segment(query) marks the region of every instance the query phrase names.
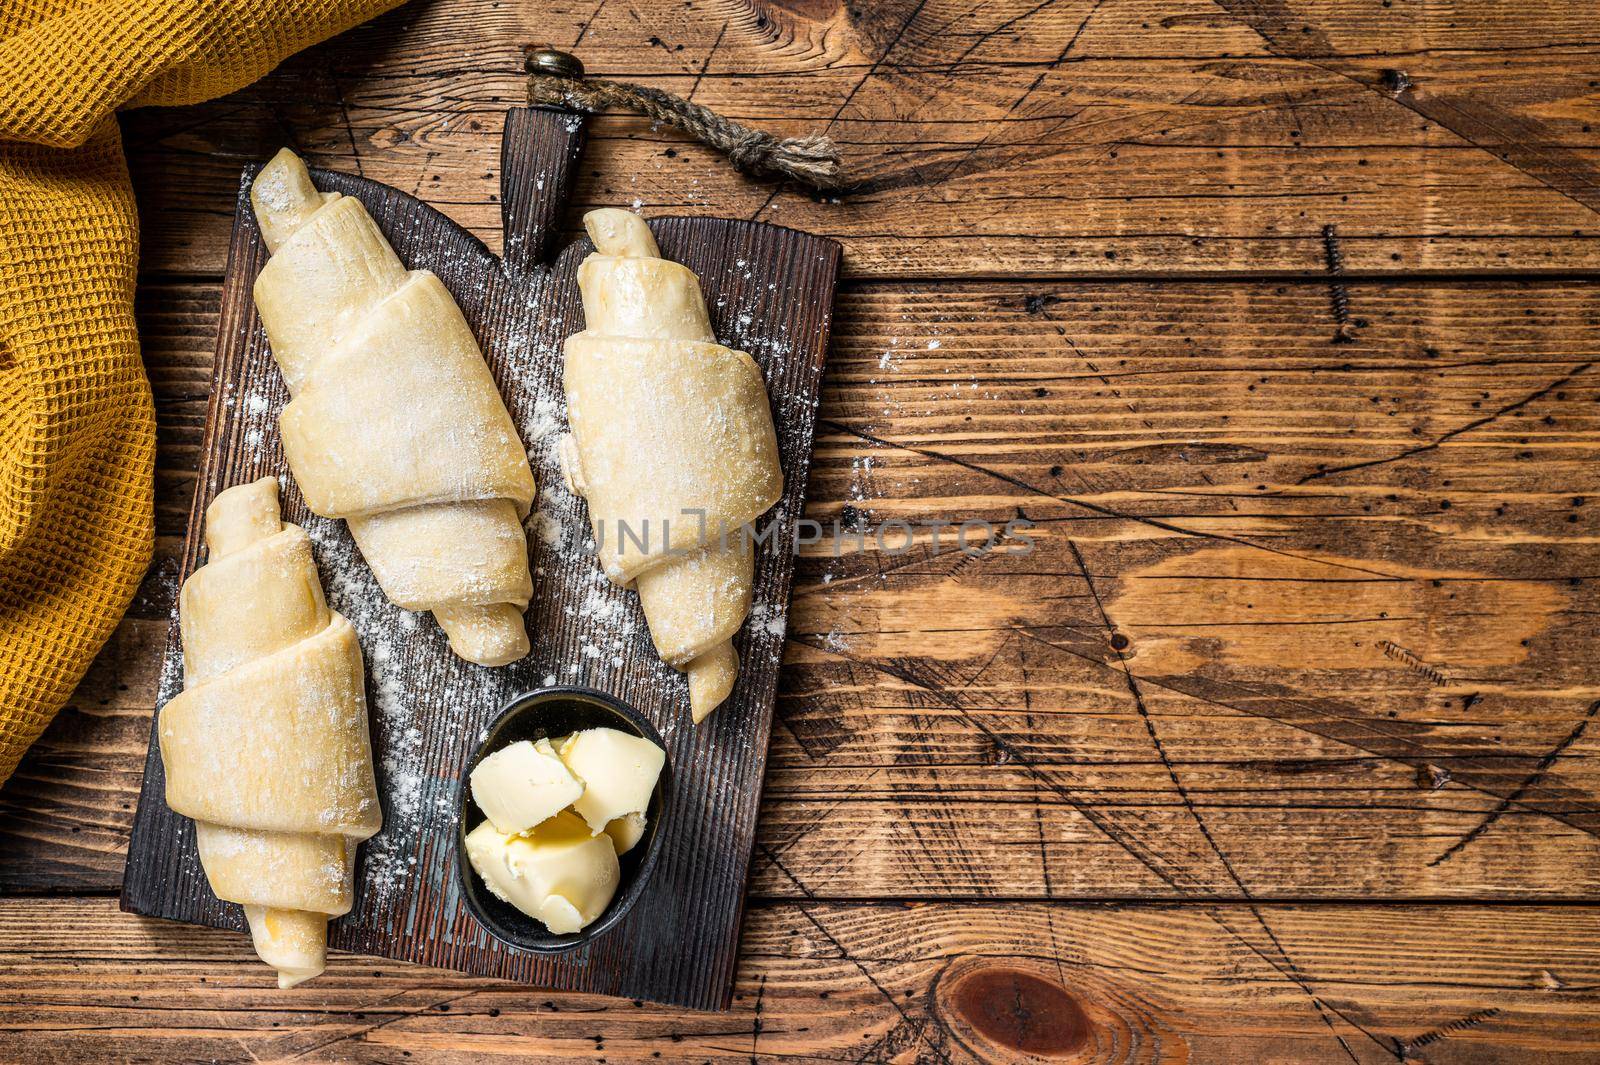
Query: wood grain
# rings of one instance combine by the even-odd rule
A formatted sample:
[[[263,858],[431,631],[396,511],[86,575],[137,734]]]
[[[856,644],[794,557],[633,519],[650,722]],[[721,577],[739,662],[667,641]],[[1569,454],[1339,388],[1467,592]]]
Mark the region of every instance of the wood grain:
[[[1594,646],[1596,387],[1590,371],[1466,432],[1457,431],[1544,390],[1590,359],[1597,308],[1590,283],[1350,284],[1345,293],[1353,336],[1341,344],[1326,285],[1246,283],[1047,285],[1043,283],[853,284],[841,294],[807,511],[829,531],[800,561],[752,882],[758,896],[870,897],[1595,898],[1596,692],[1586,651]],[[140,767],[203,414],[217,299],[207,285],[147,286],[141,317],[163,422],[162,564],[75,702],[0,796],[0,882],[10,891],[114,890]],[[1008,518],[1020,509],[1042,524],[1033,557],[969,560],[954,551],[895,556],[832,534],[834,520]],[[1322,469],[1394,456],[1394,461],[1297,483]],[[1116,656],[1100,608],[1129,645]],[[1227,857],[1243,890],[1208,846],[1207,833]]]
[[[124,116],[145,235],[141,325],[161,413],[157,569],[73,703],[0,796],[0,893],[116,891],[205,416],[220,275],[239,167],[291,143],[319,164],[397,183],[497,247],[500,113],[522,97],[521,47],[546,42],[578,52],[593,73],[664,87],[781,134],[826,128],[867,187],[835,203],[737,177],[705,149],[625,115],[595,118],[575,202],[776,221],[843,239],[852,284],[841,293],[806,513],[829,528],[799,561],[732,1015],[699,1015],[338,955],[328,976],[283,999],[234,935],[119,916],[108,899],[0,898],[0,1028],[23,1059],[187,1060],[474,1061],[493,1059],[1016,1061],[1018,1044],[1083,1032],[1064,1060],[1474,1063],[1595,1060],[1597,975],[1596,543],[1596,120],[1593,14],[1582,5],[1230,0],[1001,0],[976,6],[940,0],[554,0],[539,5],[422,0],[294,60],[250,90],[202,107]],[[893,555],[832,531],[897,518],[1011,518],[1039,520],[1035,555],[970,561],[951,551]]]
[[[38,1060],[395,1062],[551,1059],[620,1062],[756,1060],[946,1062],[982,1061],[1384,1063],[1423,1065],[1590,1061],[1600,1033],[1600,915],[1590,908],[1326,906],[1154,906],[777,904],[750,911],[731,1014],[700,1013],[584,995],[531,993],[521,985],[336,953],[324,976],[287,996],[268,987],[246,945],[230,934],[119,915],[109,900],[4,900],[0,906],[0,1032]]]
[[[425,197],[494,246],[499,224],[497,158],[504,106],[522,99],[521,48],[537,41],[573,49],[595,74],[655,85],[785,135],[821,128],[839,141],[862,188],[838,202],[816,202],[792,188],[748,182],[702,147],[627,115],[597,119],[575,199],[583,207],[638,202],[650,211],[761,218],[844,240],[855,277],[1324,272],[1332,256],[1324,234],[1337,234],[1336,262],[1348,271],[1577,271],[1599,266],[1600,155],[1594,85],[1600,71],[1589,25],[1572,4],[1461,5],[1141,0],[1137,3],[924,0],[848,5],[841,0],[502,4],[436,0],[407,7],[294,59],[255,87],[200,108],[136,113],[125,120],[151,271],[221,272],[238,166],[290,142],[320,165],[362,174]]]
[[[839,250],[833,243],[773,226],[705,219],[655,220],[663,253],[699,275],[719,336],[757,358],[771,394],[785,483],[771,542],[758,552],[751,622],[737,638],[742,672],[719,717],[691,727],[683,678],[657,658],[633,596],[608,584],[582,546],[587,513],[561,485],[554,445],[561,419],[560,344],[582,321],[574,272],[590,246],[574,244],[545,265],[548,231],[582,144],[582,120],[570,113],[520,108],[506,146],[507,225],[516,253],[502,263],[431,208],[397,190],[347,175],[316,172],[317,186],[360,198],[410,269],[433,269],[457,298],[525,440],[541,491],[530,556],[537,589],[528,613],[533,653],[504,670],[483,670],[450,654],[440,633],[407,617],[382,596],[342,523],[320,521],[306,510],[278,443],[277,422],[287,396],[254,309],[251,287],[267,256],[249,207],[250,169],[241,183],[233,246],[219,310],[217,354],[189,531],[176,576],[181,579],[200,563],[203,509],[225,487],[274,474],[284,481],[284,518],[309,527],[332,605],[351,619],[362,639],[372,697],[374,758],[385,803],[385,826],[357,858],[354,910],[331,929],[330,942],[338,947],[559,987],[710,1008],[725,1004],[735,957],[794,562],[783,532],[803,500]],[[538,956],[507,949],[475,922],[458,895],[454,847],[455,787],[485,728],[515,696],[559,682],[603,690],[632,704],[660,728],[674,765],[672,807],[649,891],[612,933],[568,955]],[[191,823],[166,807],[161,760],[153,728],[123,881],[122,907],[134,913],[239,929],[243,914],[212,896],[198,861]],[[158,705],[183,685],[176,622],[167,639]],[[547,202],[535,211],[531,189]]]

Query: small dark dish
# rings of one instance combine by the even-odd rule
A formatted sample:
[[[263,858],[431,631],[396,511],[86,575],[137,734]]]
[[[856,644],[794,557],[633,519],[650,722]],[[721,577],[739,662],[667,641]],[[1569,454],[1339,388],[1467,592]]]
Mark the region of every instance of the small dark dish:
[[[624,917],[643,892],[657,863],[671,788],[671,761],[668,755],[646,811],[647,825],[644,837],[626,854],[619,856],[621,876],[616,894],[602,915],[578,933],[551,934],[542,923],[495,896],[472,868],[465,851],[465,836],[487,819],[470,797],[470,775],[482,759],[513,742],[560,736],[583,729],[607,727],[644,737],[666,751],[666,745],[653,725],[635,710],[610,695],[587,688],[560,686],[539,689],[514,698],[494,721],[460,777],[457,790],[457,830],[455,863],[461,892],[474,917],[497,939],[513,947],[537,953],[560,953],[575,949],[604,934]]]

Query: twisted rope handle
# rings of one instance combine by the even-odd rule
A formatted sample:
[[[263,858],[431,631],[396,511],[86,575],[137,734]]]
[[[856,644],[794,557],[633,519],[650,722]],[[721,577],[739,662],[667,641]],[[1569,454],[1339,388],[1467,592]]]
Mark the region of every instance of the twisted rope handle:
[[[574,56],[543,48],[529,54],[525,65],[529,75],[528,96],[530,104],[556,105],[592,114],[621,108],[674,127],[725,154],[738,170],[758,179],[782,174],[822,193],[845,188],[838,149],[828,137],[819,133],[785,139],[744,125],[676,95],[651,87],[583,77],[583,67]]]

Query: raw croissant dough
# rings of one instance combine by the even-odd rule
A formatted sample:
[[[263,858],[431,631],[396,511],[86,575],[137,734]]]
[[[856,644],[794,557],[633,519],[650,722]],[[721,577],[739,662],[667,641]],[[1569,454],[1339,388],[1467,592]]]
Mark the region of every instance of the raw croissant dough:
[[[299,158],[285,148],[263,169],[252,187],[252,204],[272,257],[255,283],[254,299],[292,397],[280,421],[285,454],[311,511],[344,520],[388,598],[407,610],[432,610],[459,656],[483,665],[501,665],[525,656],[529,648],[523,617],[532,590],[523,520],[536,490],[525,451],[461,310],[435,274],[406,270],[358,199],[317,191]]]
[[[221,492],[206,511],[209,563],[187,579],[180,593],[180,624],[185,660],[185,689],[161,710],[159,730],[168,806],[195,821],[200,859],[217,897],[243,905],[259,956],[279,971],[279,986],[289,988],[324,971],[327,921],[351,909],[355,847],[380,829],[381,814],[372,765],[361,652],[350,622],[326,605],[306,532],[280,520],[277,480],[268,478]]]
[[[564,457],[571,486],[586,498],[604,570],[615,583],[637,587],[657,651],[666,662],[688,673],[693,719],[701,721],[731,692],[739,661],[730,641],[750,610],[754,557],[745,529],[782,495],[782,477],[773,422],[761,372],[749,355],[717,344],[696,275],[682,265],[663,259],[645,221],[628,211],[607,209],[590,212],[583,221],[597,249],[578,271],[587,328],[565,342],[564,381],[572,439]]]

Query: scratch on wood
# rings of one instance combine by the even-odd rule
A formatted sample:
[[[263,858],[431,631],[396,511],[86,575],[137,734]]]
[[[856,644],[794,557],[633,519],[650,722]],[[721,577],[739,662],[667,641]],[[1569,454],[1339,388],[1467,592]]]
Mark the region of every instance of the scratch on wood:
[[[822,130],[823,135],[829,133],[859,92],[879,71],[900,43],[907,31],[917,18],[929,0],[919,0],[881,52],[859,80],[855,82]]]
[[[1007,483],[1033,494],[1081,508],[1099,515],[1137,523],[1176,534],[1227,543],[1284,557],[1391,580],[1399,579],[1388,573],[1367,567],[1299,554],[1228,534],[1191,528],[1158,518],[1135,514],[1077,497],[1055,493],[1034,485],[1023,479],[941,451],[885,439],[830,419],[818,419],[817,424],[881,446],[892,447],[938,461],[950,463]]]
[[[352,159],[356,167],[358,176],[365,177],[362,156],[355,138],[348,102],[336,72],[330,67],[328,71],[328,78],[333,88],[350,149]]]
[[[706,55],[693,83],[685,97],[689,102],[693,102],[695,94],[700,88],[712,62],[726,34],[729,23],[725,20]]]
[[[1245,898],[1250,897],[1250,893],[1234,870],[1232,864],[1212,836],[1178,775],[1155,728],[1139,685],[1124,656],[1119,652],[1115,659],[1148,737],[1180,801],[1232,882]],[[1079,548],[1071,537],[1066,537],[1066,543],[1081,576],[1088,588],[1105,629],[1107,642],[1113,646],[1118,633],[1106,610]]]
[[[1153,433],[1158,431],[1154,423],[1140,413],[1131,400],[1125,397],[1120,389],[1113,385],[1110,377],[1085,354],[1081,350],[1068,333],[1064,325],[1054,319],[1049,310],[1049,304],[1040,302],[1036,309],[1030,301],[1043,297],[1029,297],[1025,305],[1029,313],[1035,313],[1052,322],[1057,335],[1064,343],[1102,382],[1116,399],[1123,404],[1131,415],[1138,417],[1143,425]],[[1155,449],[1175,448],[1175,452],[1183,461],[1188,462],[1188,455],[1183,445],[1149,445]],[[1216,485],[1211,476],[1203,469],[1196,468],[1195,472],[1209,487]],[[1238,503],[1229,497],[1227,501],[1231,509],[1238,511]],[[1082,483],[1085,478],[1074,468],[1074,473]],[[1244,461],[1258,461],[1255,459],[1245,459]],[[1123,449],[1136,451],[1140,449]]]
[[[1392,1041],[1383,1039],[1348,1016],[1344,1011],[1324,1002],[1315,992],[1287,954],[1257,906],[1251,904],[1249,911],[1263,930],[1283,961],[1282,966],[1243,936],[1216,912],[1208,914],[1211,920],[1307,996],[1326,1027],[1352,1062],[1361,1065],[1360,1061],[1344,1038],[1333,1026],[1330,1014],[1337,1015],[1352,1027],[1388,1053],[1393,1054]]]
[[[995,37],[1046,9],[1055,5],[1059,0],[1040,0],[1042,1],[982,33],[950,64],[952,71],[963,63],[976,51]],[[952,20],[940,29],[940,35],[956,20]]]
[[[1244,899],[1253,899],[1253,895],[1199,813],[1158,735],[1137,681],[1124,656],[1118,652],[1116,659],[1153,747],[1185,809],[1189,814],[1207,845],[1238,892]],[[1251,949],[1275,968],[1306,995],[1330,1032],[1351,1061],[1359,1065],[1359,1060],[1343,1037],[1334,1027],[1330,1013],[1335,1014],[1379,1045],[1386,1046],[1385,1042],[1323,1000],[1309,984],[1258,907],[1251,903],[1249,911],[1282,964],[1278,964],[1251,945]],[[1066,542],[1082,577],[1088,586],[1106,630],[1108,641],[1116,636],[1116,628],[1106,611],[1075,541],[1068,536]],[[1232,928],[1230,932],[1245,942]]]
[[[967,149],[935,181],[926,183],[912,203],[919,202],[926,193],[928,185],[947,182],[964,175],[974,159],[988,147],[995,133],[1005,129],[1006,122],[1025,105],[1049,74],[1068,59],[1081,36],[1105,0],[1096,0],[1052,63],[1038,73],[1031,83],[1013,101],[997,122],[992,123],[982,138]],[[1060,119],[1052,131],[1060,129],[1069,121],[1080,113],[1081,109]]]
[[[599,16],[609,0],[598,0],[594,8],[585,20],[581,24],[571,47],[575,49],[583,40],[593,23]]]
[[[1424,661],[1414,653],[1402,646],[1389,640],[1379,640],[1379,645],[1385,656],[1402,664],[1412,671],[1424,677],[1434,686],[1441,687],[1448,685],[1449,681],[1440,670]]]
[[[1450,440],[1483,427],[1508,414],[1513,413],[1555,391],[1594,367],[1594,362],[1585,362],[1575,368],[1529,394],[1498,409],[1491,413],[1445,433],[1429,443],[1407,449],[1393,456],[1338,466],[1321,468],[1300,478],[1297,484],[1303,485],[1314,480],[1360,469],[1370,468],[1411,458],[1437,449]]]
[[[751,1065],[757,1065],[759,1058],[759,1042],[763,1027],[762,1012],[767,981],[767,974],[763,974],[759,982],[755,1001],[750,1058]]]
[[[825,135],[829,133],[859,92],[882,68],[897,47],[907,31],[926,5],[929,0],[919,0],[880,54],[873,61],[859,80],[854,83],[820,132]],[[748,217],[752,221],[757,221],[788,185],[788,181],[778,181],[764,202]]]
[[[1045,898],[1055,898],[1055,891],[1044,824],[1043,793],[1035,795],[1033,810],[1039,853],[1040,872]],[[1028,666],[1026,641],[1019,639],[1013,640],[1007,640],[1015,647],[1024,703],[1024,721],[1030,732],[1036,728],[1032,710],[1032,680]],[[1057,958],[1058,974],[1061,967],[1060,959]],[[1065,986],[1064,974],[1061,982]],[[1053,921],[1051,927],[1054,936]]]
[[[1282,685],[1218,680],[1196,674],[1140,675],[1141,681],[1221,708],[1271,720],[1411,767],[1448,761],[1458,784],[1507,801],[1507,805],[1546,816],[1593,836],[1600,836],[1600,815],[1587,792],[1537,779],[1519,791],[1506,785],[1506,756],[1488,743],[1464,739],[1444,745],[1424,744],[1425,729],[1397,720],[1374,719],[1355,705],[1324,697],[1311,697]],[[1098,641],[1086,641],[1069,625],[1063,641],[1048,639],[1022,626],[1015,627],[1025,638],[1081,660],[1110,668]]]
[[[858,658],[838,648],[802,639],[797,641],[829,654],[852,661],[867,668],[904,681],[925,691],[958,713],[1006,758],[1008,764],[1016,764],[1047,789],[1056,795],[1089,823],[1170,888],[1180,892],[1185,890],[1177,875],[1168,869],[1166,860],[1123,831],[1112,819],[1070,787],[1046,772],[1044,767],[1025,754],[1014,744],[972,714],[961,698],[951,693],[942,684],[922,678],[905,666]],[[1059,649],[1058,645],[1040,641]]]
[[[476,995],[483,989],[477,988],[449,996],[416,1010],[403,1009],[389,1017],[361,1026],[358,1030],[341,1034],[300,1051],[287,1060],[297,1060],[325,1050],[329,1047],[355,1039],[365,1040],[378,1030],[400,1021],[410,1019],[447,1006]],[[407,993],[407,988],[385,997],[377,1005],[391,1001]],[[358,1018],[375,1007],[369,1005],[358,1014]]]
[[[422,166],[418,168],[418,175],[413,187],[410,191],[411,196],[418,197],[422,187],[427,177],[427,171],[433,164],[440,154],[436,149],[428,151]]]
[[[865,964],[822,924],[809,906],[798,906],[799,912],[838,953],[839,957],[853,965],[899,1016],[910,1032],[918,1039],[927,1044],[937,1058],[946,1065],[952,1065],[947,1054],[934,1038],[928,1035],[926,1019],[920,1023],[912,1018],[901,1003],[877,978]],[[794,874],[776,854],[763,844],[757,844],[758,849],[765,853],[774,866],[780,871],[810,900],[816,900],[816,894]],[[867,1056],[889,1036],[892,1031],[866,1052]]]
[[[1346,344],[1354,342],[1355,336],[1349,313],[1349,297],[1347,288],[1339,279],[1345,272],[1343,252],[1338,240],[1337,226],[1331,224],[1323,226],[1322,235],[1327,272],[1334,278],[1329,287],[1331,308],[1336,327],[1331,343]]]
[[[1477,1026],[1503,1012],[1500,1007],[1490,1007],[1472,1012],[1459,1019],[1435,1028],[1412,1040],[1399,1042],[1399,1050],[1403,1056],[1436,1042],[1448,1036]]]
[[[771,863],[776,864],[778,856],[785,852],[827,820],[844,804],[852,798],[883,772],[881,766],[864,775],[863,779],[846,789],[837,800],[820,810],[814,818],[807,822],[798,826],[790,836],[775,847],[769,844],[761,844],[760,849]]]
[[[1343,59],[1326,33],[1310,25],[1280,0],[1213,0],[1223,9],[1260,37],[1274,55],[1300,61],[1348,81],[1441,126],[1547,188],[1600,214],[1600,174],[1580,153],[1561,146],[1557,134],[1542,121],[1506,114],[1486,99],[1459,93],[1432,93],[1401,71],[1384,70],[1375,78],[1355,60]]]
[[[1429,867],[1437,867],[1458,853],[1485,832],[1514,804],[1518,802],[1527,791],[1537,786],[1556,760],[1584,734],[1589,723],[1600,709],[1600,699],[1590,704],[1583,717],[1564,738],[1543,757],[1538,762],[1531,773],[1522,781],[1512,793],[1504,798],[1475,826],[1437,857],[1428,863]]]

